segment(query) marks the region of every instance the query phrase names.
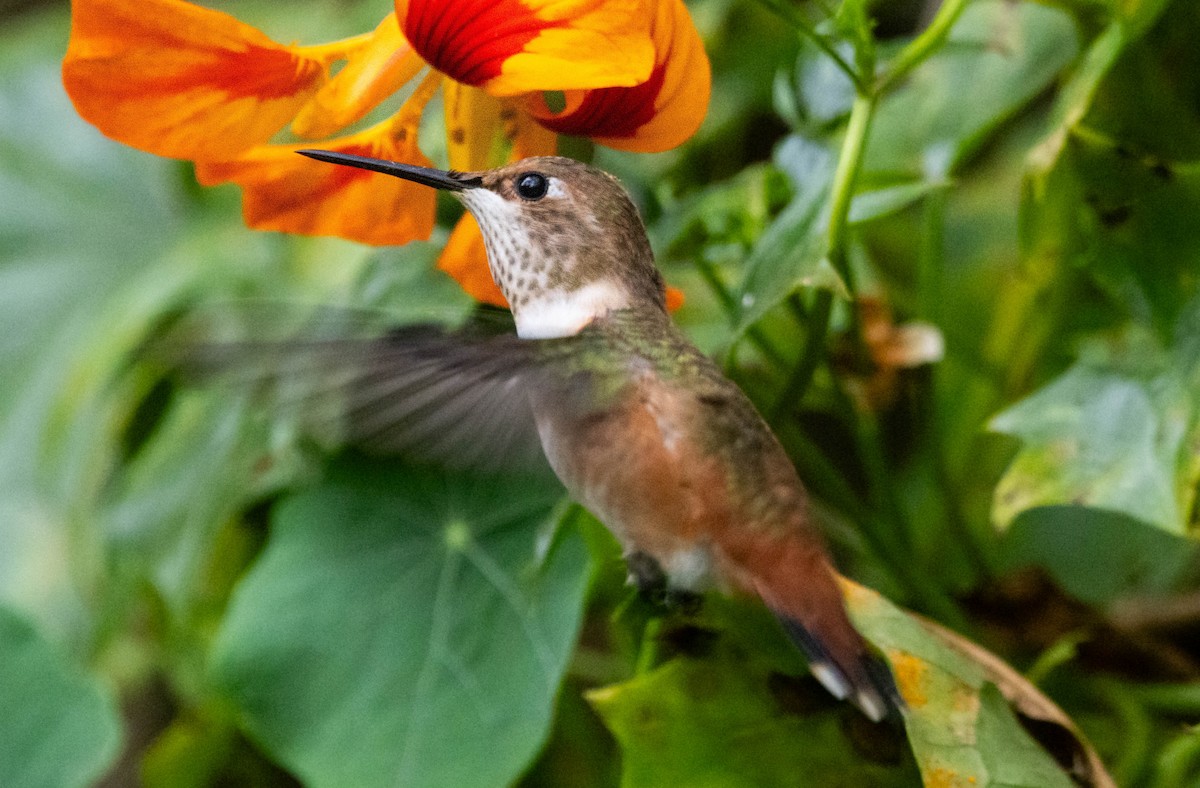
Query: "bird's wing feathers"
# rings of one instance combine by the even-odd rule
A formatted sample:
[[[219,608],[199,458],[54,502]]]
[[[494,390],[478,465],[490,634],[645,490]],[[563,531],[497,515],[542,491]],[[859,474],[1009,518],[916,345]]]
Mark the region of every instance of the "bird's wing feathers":
[[[192,379],[217,380],[255,389],[269,397],[269,407],[297,411],[305,422],[321,427],[337,421],[346,442],[374,453],[399,454],[448,466],[522,472],[546,467],[529,401],[530,386],[576,386],[578,382],[553,375],[540,360],[535,343],[511,335],[479,336],[452,333],[436,327],[420,326],[394,330],[376,338],[296,340],[185,345],[174,350],[175,366]]]

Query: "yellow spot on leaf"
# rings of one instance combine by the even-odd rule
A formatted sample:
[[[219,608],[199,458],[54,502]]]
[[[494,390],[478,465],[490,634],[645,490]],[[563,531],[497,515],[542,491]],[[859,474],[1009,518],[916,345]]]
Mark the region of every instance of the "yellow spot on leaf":
[[[856,615],[868,615],[870,607],[877,603],[879,599],[877,592],[839,575],[837,579],[841,588],[845,602],[849,611]]]
[[[898,688],[906,703],[914,709],[922,707],[928,702],[927,685],[929,666],[925,661],[909,653],[898,650],[890,650],[888,654]]]
[[[970,775],[964,776],[951,769],[937,768],[923,775],[925,788],[960,788],[967,785],[973,785],[977,783],[977,777]]]

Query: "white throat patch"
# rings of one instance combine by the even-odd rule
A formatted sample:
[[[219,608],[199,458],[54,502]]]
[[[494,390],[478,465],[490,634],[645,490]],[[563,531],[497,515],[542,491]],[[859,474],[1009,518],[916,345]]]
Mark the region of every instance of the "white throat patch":
[[[593,320],[614,310],[627,306],[627,299],[619,287],[607,281],[596,281],[571,291],[547,291],[527,302],[514,313],[518,337],[529,339],[544,339],[571,336],[577,333]]]

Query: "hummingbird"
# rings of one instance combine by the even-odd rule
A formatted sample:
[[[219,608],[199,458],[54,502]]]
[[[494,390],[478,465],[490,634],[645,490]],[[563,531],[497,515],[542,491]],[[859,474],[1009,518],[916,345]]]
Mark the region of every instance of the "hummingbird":
[[[812,673],[837,699],[848,699],[875,722],[904,707],[887,666],[870,649],[849,620],[832,564],[810,519],[805,489],[782,446],[744,393],[676,327],[665,306],[665,286],[637,209],[617,178],[589,165],[563,157],[533,157],[480,172],[445,171],[339,152],[298,150],[310,158],[402,178],[453,194],[475,218],[482,232],[490,272],[510,305],[516,333],[483,336],[432,328],[399,329],[373,340],[322,341],[319,350],[330,360],[359,367],[347,388],[353,435],[385,450],[417,446],[434,458],[461,464],[465,457],[503,462],[529,452],[543,456],[572,497],[593,513],[620,542],[632,581],[640,590],[695,595],[713,589],[762,599],[806,657]]]

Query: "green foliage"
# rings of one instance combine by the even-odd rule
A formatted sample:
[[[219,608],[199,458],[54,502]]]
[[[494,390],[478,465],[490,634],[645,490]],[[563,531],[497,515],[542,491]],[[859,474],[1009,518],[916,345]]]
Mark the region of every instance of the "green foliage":
[[[869,172],[923,177],[927,180],[939,180],[957,172],[1010,118],[1052,83],[1072,60],[1077,47],[1073,25],[1067,16],[1039,5],[1027,3],[1012,5],[996,0],[970,3],[953,27],[944,46],[905,82],[881,100],[864,164]]]
[[[870,641],[888,655],[909,709],[905,723],[914,754],[926,784],[964,784],[984,786],[1044,786],[1048,788],[1068,787],[1073,783],[1021,727],[983,665],[939,638],[920,622],[871,592],[856,588],[848,598],[855,623]]]
[[[0,780],[4,785],[55,788],[89,785],[105,771],[118,749],[121,736],[118,717],[111,698],[95,677],[87,676],[35,632],[28,623],[4,608],[0,608],[0,703],[6,712],[0,716]]]
[[[995,516],[1002,528],[1021,512],[1037,506],[1070,503],[1121,512],[1180,536],[1189,531],[1197,484],[1200,480],[1200,402],[1196,397],[1200,370],[1183,349],[1162,350],[1149,338],[1127,337],[1117,346],[1100,346],[1049,385],[996,417],[990,428],[1021,438],[1022,448],[997,486]],[[1179,343],[1193,343],[1193,315],[1184,319]]]
[[[754,324],[795,290],[802,287],[821,287],[846,290],[828,259],[828,240],[824,231],[824,223],[828,217],[828,188],[835,161],[833,153],[825,147],[798,137],[791,137],[777,151],[777,164],[790,178],[797,188],[792,201],[763,232],[745,262],[746,273],[736,303],[739,308],[738,327],[744,329]]]
[[[1170,788],[1200,781],[1200,656],[1196,655],[1200,448],[1200,27],[1193,0],[945,0],[923,30],[887,31],[879,20],[901,2],[699,0],[689,5],[709,43],[716,91],[708,125],[680,151],[649,158],[596,150],[596,162],[620,174],[641,203],[668,279],[687,293],[677,319],[757,402],[796,462],[842,571],[884,592],[847,586],[850,614],[891,665],[909,707],[903,727],[874,726],[820,689],[764,610],[713,598],[698,616],[659,618],[631,596],[613,539],[539,482],[467,475],[343,453],[332,456],[288,414],[261,411],[244,391],[181,389],[135,356],[183,315],[202,313],[230,337],[288,329],[331,305],[372,311],[398,323],[467,318],[475,308],[432,264],[447,229],[425,244],[375,252],[337,241],[254,233],[242,227],[235,190],[200,190],[185,167],[119,148],[78,120],[58,84],[66,8],[0,12],[0,366],[0,785],[89,785],[104,775],[156,785],[707,785],[1109,785],[1084,740],[1089,737],[1121,785]],[[375,22],[376,5],[309,0],[298,8],[258,3],[244,13],[282,39],[331,25],[350,35]],[[1037,688],[990,656],[903,608],[947,624],[1025,670]]]
[[[882,753],[869,745],[855,749],[855,742],[845,734],[844,717],[824,701],[817,686],[789,684],[782,675],[769,673],[755,656],[723,650],[702,660],[679,658],[623,683],[594,691],[588,696],[621,744],[624,762],[622,785],[628,788],[682,784],[700,788],[794,786],[902,786],[915,784],[913,763],[901,763],[901,747],[884,733],[875,734],[885,742]]]
[[[511,495],[511,480],[472,479],[398,465],[343,460],[329,469],[327,482],[282,501],[275,509],[271,543],[236,592],[213,651],[215,680],[237,707],[249,732],[286,766],[313,786],[502,785],[518,775],[543,741],[557,688],[577,634],[586,579],[586,554],[578,534],[550,532],[558,489],[524,485],[522,496]]]

